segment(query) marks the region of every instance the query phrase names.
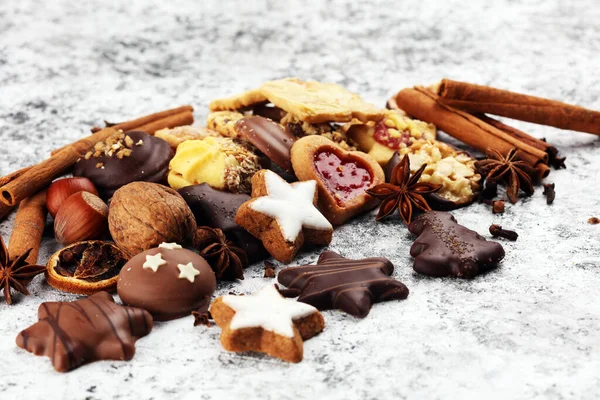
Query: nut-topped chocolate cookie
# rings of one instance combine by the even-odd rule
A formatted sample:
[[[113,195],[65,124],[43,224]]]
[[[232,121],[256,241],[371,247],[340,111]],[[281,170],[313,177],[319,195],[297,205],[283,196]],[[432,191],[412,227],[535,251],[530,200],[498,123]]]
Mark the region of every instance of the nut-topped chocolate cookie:
[[[204,304],[208,305],[216,286],[215,274],[203,257],[174,243],[161,243],[159,247],[144,251],[131,259],[122,269],[117,282],[117,291],[122,301],[126,304],[144,309],[151,313],[155,320],[171,320],[188,315],[194,310]]]
[[[98,144],[74,165],[73,175],[86,177],[92,181],[102,197],[106,199],[111,197],[118,188],[135,181],[143,181],[161,183],[166,181],[170,161],[173,157],[173,152],[169,144],[165,141],[140,131],[133,131],[125,133],[120,133]]]

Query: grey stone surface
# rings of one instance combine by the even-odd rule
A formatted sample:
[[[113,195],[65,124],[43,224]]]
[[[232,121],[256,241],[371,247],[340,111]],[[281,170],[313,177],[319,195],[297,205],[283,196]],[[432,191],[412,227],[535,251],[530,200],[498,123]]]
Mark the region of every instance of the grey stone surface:
[[[0,398],[183,399],[259,398],[264,399],[540,398],[545,399],[595,399],[600,397],[600,227],[587,224],[588,217],[600,215],[600,140],[595,136],[522,123],[513,124],[538,137],[545,137],[567,156],[568,170],[553,171],[546,181],[557,183],[556,204],[547,206],[541,192],[508,207],[505,215],[492,215],[486,206],[477,204],[454,213],[459,222],[487,236],[488,225],[495,222],[520,233],[517,243],[502,242],[508,254],[499,269],[473,280],[432,279],[414,274],[408,250],[413,239],[397,219],[376,224],[369,214],[337,230],[330,247],[349,257],[386,256],[396,264],[394,275],[412,290],[408,300],[375,305],[367,319],[358,320],[336,311],[325,312],[326,330],[306,343],[304,361],[294,366],[265,356],[229,354],[220,347],[218,328],[192,327],[192,317],[157,325],[152,333],[138,342],[136,355],[131,362],[98,362],[64,375],[54,372],[47,358],[36,357],[14,346],[16,334],[36,320],[36,309],[42,301],[72,300],[77,297],[52,290],[39,276],[31,285],[32,294],[10,307],[0,300]],[[265,80],[288,76],[338,82],[380,106],[397,89],[450,77],[535,94],[599,109],[600,9],[596,1],[423,1],[167,1],[132,1],[128,2],[3,0],[0,4],[0,171],[1,175],[45,158],[50,150],[74,140],[104,119],[115,121],[186,103],[194,104],[198,123],[203,122],[209,100],[254,87]],[[262,278],[262,265],[250,267],[243,282],[220,285],[218,295],[233,290],[248,293],[272,281]],[[43,262],[58,246],[46,237],[40,257]],[[0,225],[1,236],[8,240],[13,218]],[[303,253],[298,262],[315,260],[316,253]]]

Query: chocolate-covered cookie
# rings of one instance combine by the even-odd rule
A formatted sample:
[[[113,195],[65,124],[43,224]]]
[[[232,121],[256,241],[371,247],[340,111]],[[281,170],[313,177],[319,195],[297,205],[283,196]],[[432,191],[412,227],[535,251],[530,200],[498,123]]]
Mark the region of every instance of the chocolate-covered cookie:
[[[397,299],[405,299],[409,293],[408,288],[401,282],[391,278],[394,268],[393,264],[389,259],[381,257],[373,257],[355,260],[346,258],[333,251],[325,251],[320,256],[316,265],[305,265],[286,268],[278,273],[278,282],[290,288],[286,291],[282,291],[284,295],[299,296],[298,301],[310,304],[320,310],[340,309],[356,317],[363,318],[368,315],[373,303]]]
[[[267,118],[260,116],[249,116],[236,121],[235,128],[241,138],[248,140],[270,159],[274,163],[288,173],[293,172],[293,169],[290,156],[290,150],[295,141],[295,137],[281,125]]]
[[[488,241],[476,232],[458,224],[455,218],[450,213],[438,211],[429,211],[412,222],[408,228],[410,232],[419,236],[411,246],[410,253],[415,258],[413,267],[415,271],[429,276],[440,277],[451,276],[463,278],[471,278],[496,266],[504,257],[505,253],[503,248],[498,242]]]
[[[45,355],[51,358],[52,364],[57,371],[64,372],[74,369],[84,364],[100,360],[130,360],[135,352],[135,342],[140,338],[147,335],[153,329],[153,320],[149,313],[139,308],[126,307],[115,304],[111,295],[106,292],[99,292],[87,298],[72,302],[45,302],[40,305],[38,311],[38,322],[18,334],[16,341],[17,346],[37,355]]]
[[[203,257],[174,243],[162,243],[159,247],[147,250],[133,257],[121,270],[117,283],[117,291],[122,301],[126,304],[144,309],[151,313],[155,320],[169,320],[186,316],[204,304],[208,304],[216,287],[216,281],[215,274]]]
[[[206,183],[194,185],[183,188],[178,191],[187,203],[195,216],[198,226],[208,226],[222,230],[226,237],[230,240],[238,247],[245,251],[248,257],[250,263],[261,261],[269,256],[261,241],[253,236],[235,222],[235,216],[238,209],[243,203],[250,199],[250,196],[245,194],[236,194],[215,189]]]
[[[111,197],[118,188],[135,181],[144,181],[156,183],[166,182],[170,161],[174,155],[169,144],[165,141],[140,131],[132,131],[108,138],[105,142],[98,143],[93,150],[89,152],[74,165],[73,175],[86,177],[92,181],[100,193],[101,197],[107,199]]]

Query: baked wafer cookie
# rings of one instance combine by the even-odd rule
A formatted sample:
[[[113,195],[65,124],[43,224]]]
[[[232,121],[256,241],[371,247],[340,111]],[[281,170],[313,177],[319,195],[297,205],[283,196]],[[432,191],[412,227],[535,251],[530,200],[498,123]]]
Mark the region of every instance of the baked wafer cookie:
[[[211,111],[234,111],[262,103],[268,102],[294,116],[296,120],[312,123],[335,122],[348,122],[355,118],[361,121],[380,120],[384,117],[384,111],[377,108],[373,105],[362,100],[360,96],[347,90],[339,85],[314,81],[302,81],[296,78],[287,78],[264,83],[260,88],[227,98],[215,100],[209,106]]]

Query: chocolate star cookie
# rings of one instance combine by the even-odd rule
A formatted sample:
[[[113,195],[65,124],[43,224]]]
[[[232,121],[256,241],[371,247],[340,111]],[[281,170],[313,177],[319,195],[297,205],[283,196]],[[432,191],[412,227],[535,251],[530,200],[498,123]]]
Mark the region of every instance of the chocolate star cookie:
[[[153,326],[152,315],[141,309],[116,305],[111,295],[106,292],[99,292],[87,298],[73,302],[43,302],[38,309],[38,322],[21,332],[16,339],[17,346],[35,354],[49,356],[55,369],[60,372],[66,372],[87,363],[100,360],[130,360],[135,352],[135,342],[150,332]]]
[[[298,300],[312,305],[320,310],[333,309],[340,309],[356,317],[363,318],[367,316],[373,303],[395,299],[404,299],[408,296],[409,290],[404,284],[390,277],[394,268],[390,260],[380,257],[367,258],[358,260],[348,259],[332,251],[325,251],[320,256],[316,265],[307,265],[287,268],[281,271],[278,276],[278,281],[291,289],[282,293],[292,297],[299,296]]]

